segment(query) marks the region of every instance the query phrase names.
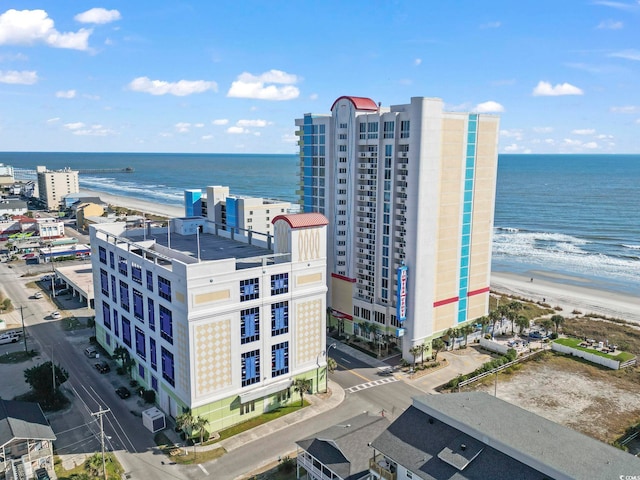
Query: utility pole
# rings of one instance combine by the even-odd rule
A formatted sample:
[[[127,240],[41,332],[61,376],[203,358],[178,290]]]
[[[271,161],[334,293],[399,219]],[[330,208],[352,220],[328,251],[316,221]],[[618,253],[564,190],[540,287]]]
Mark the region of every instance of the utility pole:
[[[25,328],[23,310],[23,306],[21,306],[20,309],[22,325],[22,332],[24,344],[25,352],[26,355],[28,353],[27,346],[26,332]]]
[[[105,435],[104,437],[103,418],[103,414],[110,412],[110,408],[105,408],[107,409],[102,409],[94,413],[92,411],[91,415],[98,417],[100,421],[101,443],[102,456],[103,470],[103,476],[104,480],[107,480],[106,470],[105,453],[105,447],[104,443]]]
[[[55,379],[55,368],[53,356],[53,345],[51,345],[52,351],[51,357],[52,371],[52,382],[53,384],[52,397],[55,397],[56,382]]]

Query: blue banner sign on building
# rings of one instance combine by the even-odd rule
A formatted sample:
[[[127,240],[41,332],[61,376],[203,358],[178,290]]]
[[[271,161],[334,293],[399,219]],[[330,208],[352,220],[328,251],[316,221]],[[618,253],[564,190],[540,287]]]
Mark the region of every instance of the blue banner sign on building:
[[[399,267],[397,271],[397,318],[398,322],[403,323],[406,319],[406,305],[407,285],[408,275],[407,266],[403,266]]]
[[[399,338],[404,336],[406,331],[404,328],[396,328],[396,337]]]

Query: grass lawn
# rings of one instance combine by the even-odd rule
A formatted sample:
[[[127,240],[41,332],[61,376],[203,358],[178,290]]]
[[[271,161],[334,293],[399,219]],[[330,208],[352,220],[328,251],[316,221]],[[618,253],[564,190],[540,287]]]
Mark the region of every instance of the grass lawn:
[[[27,353],[23,351],[12,352],[8,352],[4,355],[0,355],[0,364],[7,364],[20,363],[29,360],[38,354],[33,350],[32,350]],[[20,342],[23,343],[23,340]]]
[[[165,455],[173,462],[180,464],[191,464],[204,463],[221,457],[227,451],[222,447],[204,451],[194,452],[194,448],[184,447],[174,447],[164,433],[161,432],[156,435],[154,439],[156,443]]]
[[[91,475],[90,471],[86,468],[87,460],[82,464],[72,469],[68,470],[63,469],[61,460],[57,457],[54,458],[54,468],[56,475],[59,480],[73,480],[79,477],[94,480],[103,480],[102,470],[100,469],[99,475]],[[114,455],[108,452],[105,456],[105,461],[107,480],[120,480],[124,470]],[[102,458],[100,454],[94,454],[96,455]],[[87,477],[82,477],[83,473]]]
[[[635,356],[628,352],[621,352],[616,355],[607,354],[594,349],[579,346],[582,340],[575,338],[558,338],[555,342],[565,346],[597,355],[606,358],[616,361],[623,362],[633,359]]]

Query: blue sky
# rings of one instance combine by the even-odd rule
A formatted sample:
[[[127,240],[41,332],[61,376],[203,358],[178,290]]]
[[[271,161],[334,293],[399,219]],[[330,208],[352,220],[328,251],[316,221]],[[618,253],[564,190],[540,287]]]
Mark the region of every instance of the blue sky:
[[[89,151],[230,153],[297,153],[294,120],[306,113],[328,113],[333,101],[341,95],[367,96],[386,106],[407,103],[412,96],[442,97],[448,110],[489,112],[501,115],[500,153],[640,153],[640,0],[580,0],[336,1],[309,2],[255,1],[115,1],[100,3],[67,0],[0,2],[0,151]]]

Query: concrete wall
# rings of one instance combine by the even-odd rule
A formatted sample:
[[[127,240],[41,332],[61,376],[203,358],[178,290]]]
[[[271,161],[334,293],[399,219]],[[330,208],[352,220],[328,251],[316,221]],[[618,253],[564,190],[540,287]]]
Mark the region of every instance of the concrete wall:
[[[619,369],[620,362],[615,360],[610,359],[594,354],[590,353],[553,342],[551,345],[553,351],[557,351],[566,354],[568,354],[582,358],[593,363],[599,364],[607,367],[613,369]]]

